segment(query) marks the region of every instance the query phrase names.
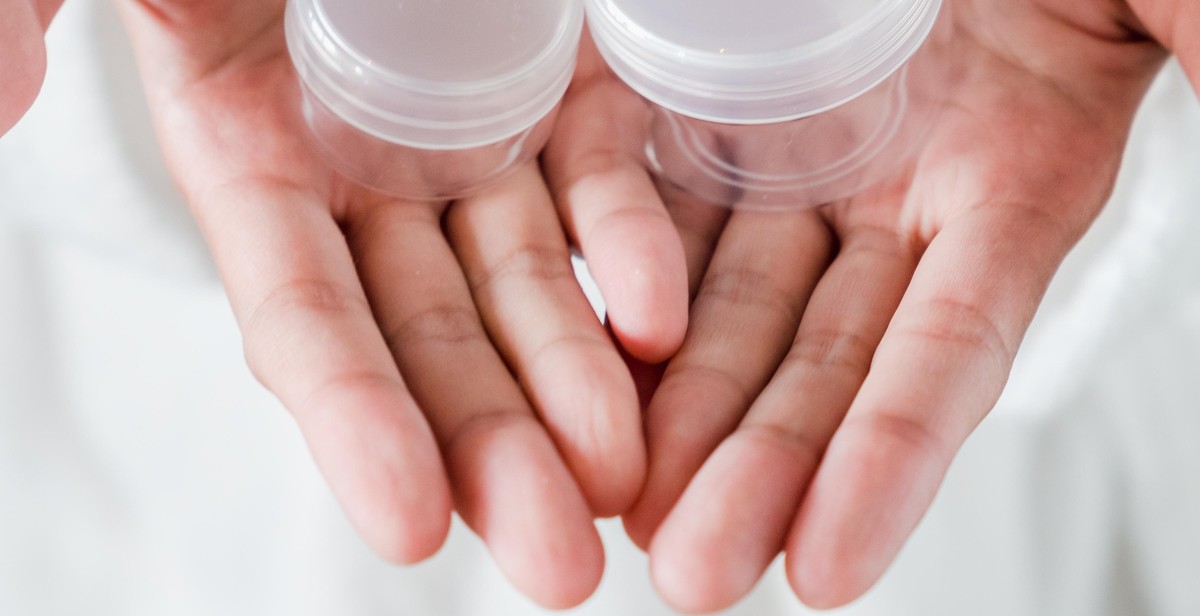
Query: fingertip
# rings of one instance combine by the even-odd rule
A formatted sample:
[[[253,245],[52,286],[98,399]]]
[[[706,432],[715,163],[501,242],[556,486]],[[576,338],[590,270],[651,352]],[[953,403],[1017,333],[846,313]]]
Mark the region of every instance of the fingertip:
[[[831,610],[847,606],[866,594],[875,584],[883,572],[873,572],[854,569],[859,563],[832,555],[822,555],[815,551],[802,550],[798,553],[788,552],[785,568],[788,581],[795,594],[805,605],[818,610]]]
[[[524,590],[529,597],[546,609],[559,611],[575,608],[587,601],[596,591],[601,583],[605,566],[605,560],[598,533],[594,538],[579,546],[579,553],[572,559],[558,559],[563,569],[570,572],[565,575],[561,575],[551,584],[538,584],[534,586],[527,586]]]
[[[698,566],[696,562],[661,557],[657,555],[658,550],[651,547],[651,579],[656,590],[660,596],[673,610],[689,614],[700,614],[718,611],[730,605],[721,596],[712,594],[712,583],[722,582],[707,574],[704,567]]]
[[[829,610],[845,606],[866,593],[882,573],[875,574],[862,570],[862,559],[853,557],[854,548],[846,547],[841,528],[824,523],[811,496],[800,509],[786,548],[785,565],[786,576],[793,591],[804,604],[814,609]],[[822,488],[815,482],[811,494],[815,494]]]
[[[589,266],[606,301],[610,326],[625,350],[636,358],[649,363],[660,363],[674,355],[682,345],[687,330],[689,313],[689,294],[686,262],[683,247],[677,233],[667,219],[652,219],[661,222],[663,228],[654,231],[643,229],[640,242],[627,241],[611,248],[616,252],[589,255]]]
[[[584,488],[585,496],[595,516],[603,518],[614,517],[626,511],[635,503],[645,484],[648,464],[642,425],[641,409],[636,388],[620,360],[614,354],[612,368],[606,381],[600,382],[593,388],[592,405],[585,410],[591,415],[590,439],[593,453],[589,457],[590,467],[586,473],[589,479]]]
[[[641,490],[645,475],[644,457],[633,458],[629,457],[619,463],[606,465],[598,461],[591,473],[601,479],[589,483],[583,487],[586,498],[594,516],[598,518],[612,518],[620,515],[629,509],[636,500]],[[608,477],[604,476],[607,471]]]
[[[787,547],[787,573],[789,581],[798,597],[813,608],[832,609],[854,602],[873,588],[890,568],[932,502],[945,470],[945,463],[908,438],[897,438],[892,432],[880,431],[878,423],[857,421],[845,424],[831,446],[797,516]]]
[[[575,478],[593,514],[599,518],[620,515],[632,505],[641,491],[646,476],[647,458],[642,431],[641,408],[633,379],[609,341],[605,340],[603,349],[599,354],[592,352],[596,347],[589,345],[583,353],[568,347],[559,347],[569,352],[545,354],[538,380],[556,385],[535,391],[540,413],[570,471]]]
[[[453,507],[450,491],[443,479],[425,476],[416,480],[406,471],[380,469],[376,475],[391,475],[374,481],[367,479],[360,480],[362,487],[345,487],[356,480],[344,478],[347,472],[325,471],[327,480],[347,517],[363,539],[381,558],[398,565],[410,565],[426,560],[438,552],[446,541],[450,531]]]
[[[370,547],[386,560],[398,564],[412,564],[429,558],[442,547],[450,531],[453,501],[446,474],[435,440],[420,416],[399,411],[411,403],[396,399],[394,389],[369,388],[332,397],[318,405],[310,405],[296,415],[317,465],[349,520]]]
[[[602,340],[602,348],[590,341],[582,345],[556,345],[541,353],[531,382],[546,384],[532,389],[533,397],[544,425],[593,514],[599,517],[610,517],[625,511],[637,497],[645,477],[646,459],[639,402],[632,379],[608,340]]]
[[[771,432],[740,432],[719,447],[692,480],[653,539],[650,552],[660,589],[673,605],[691,612],[720,610],[730,607],[751,592],[782,548],[802,489],[813,465],[791,442],[777,437]]]
[[[610,518],[618,516],[628,510],[636,500],[643,485],[645,474],[644,456],[624,452],[615,454],[610,453],[591,456],[586,460],[575,460],[570,465],[590,510],[596,518]]]
[[[566,610],[579,606],[590,598],[600,585],[605,567],[605,557],[600,537],[594,526],[588,523],[587,528],[577,527],[560,534],[560,538],[571,535],[570,541],[534,541],[519,557],[515,552],[495,553],[501,567],[516,589],[543,608],[557,611]]]
[[[648,291],[641,305],[642,314],[645,320],[644,328],[647,343],[636,356],[643,361],[654,364],[665,362],[675,355],[682,346],[685,339],[689,321],[690,301],[686,270],[681,254],[677,263],[664,266],[662,274],[667,278],[659,284],[657,297]]]
[[[750,591],[758,580],[758,572],[737,566],[727,566],[723,559],[726,550],[710,549],[701,533],[687,531],[690,537],[675,533],[668,522],[662,532],[656,534],[649,549],[652,581],[660,596],[675,610],[693,614],[715,612],[728,608],[736,603]]]
[[[832,610],[849,605],[868,592],[879,576],[853,570],[854,563],[831,556],[821,555],[817,550],[804,550],[797,552],[789,550],[785,560],[786,577],[795,595],[808,607],[818,610]]]
[[[492,536],[487,539],[502,570],[519,591],[544,608],[554,610],[566,610],[580,605],[593,595],[602,580],[605,564],[605,558],[600,536],[587,517],[573,517],[569,519],[557,516],[537,515],[536,528],[531,524],[524,537],[513,536],[502,539]],[[510,520],[508,532],[513,532],[516,520]],[[523,546],[512,545],[511,541],[524,541]]]
[[[567,609],[585,601],[598,588],[604,569],[603,547],[586,502],[543,427],[531,415],[494,416],[483,426],[456,438],[447,449],[455,479],[459,508],[465,522],[485,541],[501,571],[521,593],[548,609]]]
[[[624,349],[633,357],[647,363],[656,364],[667,361],[678,352],[683,343],[687,329],[688,319],[686,302],[676,302],[676,306],[663,305],[669,303],[656,298],[646,299],[637,292],[618,294],[609,305],[608,316],[613,332]],[[621,300],[621,294],[630,299]]]
[[[413,515],[398,514],[392,523],[388,524],[355,523],[356,528],[371,548],[384,560],[397,565],[413,565],[424,561],[435,555],[445,543],[450,531],[451,521],[451,510],[441,511],[441,504],[433,504],[429,513]],[[354,518],[362,516],[352,516],[352,523]]]

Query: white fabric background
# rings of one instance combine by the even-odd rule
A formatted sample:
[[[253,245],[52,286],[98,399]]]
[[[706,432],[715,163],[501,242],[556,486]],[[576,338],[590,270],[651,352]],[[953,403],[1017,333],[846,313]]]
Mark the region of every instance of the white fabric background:
[[[469,531],[457,526],[446,549],[428,564],[403,570],[384,565],[360,544],[330,498],[284,410],[250,378],[241,356],[239,336],[204,249],[159,162],[127,48],[108,2],[71,0],[50,33],[51,71],[42,97],[29,116],[0,143],[0,615],[497,615],[542,613],[507,587]],[[867,615],[1197,615],[1200,609],[1200,243],[1200,106],[1174,65],[1157,84],[1139,121],[1118,194],[1096,228],[1070,260],[1035,324],[1002,403],[967,444],[927,520],[881,586],[845,613]],[[652,594],[644,561],[613,522],[601,524],[610,553],[605,584],[579,614],[670,613]],[[804,614],[776,570],[732,615]]]

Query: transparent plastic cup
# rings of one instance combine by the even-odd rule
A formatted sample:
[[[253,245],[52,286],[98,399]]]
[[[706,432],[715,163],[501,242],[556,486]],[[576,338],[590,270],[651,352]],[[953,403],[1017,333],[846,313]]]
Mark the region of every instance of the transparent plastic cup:
[[[736,207],[763,209],[818,206],[854,195],[894,175],[913,151],[936,115],[942,64],[923,60],[942,9],[942,0],[586,0],[591,36],[612,72],[651,107],[644,142],[647,162],[664,181],[709,202]]]
[[[355,182],[392,195],[419,200],[445,200],[466,196],[497,182],[541,151],[550,134],[556,111],[573,74],[583,22],[583,6],[571,0],[289,0],[285,21],[288,48],[303,87],[303,110],[315,147],[332,167]]]

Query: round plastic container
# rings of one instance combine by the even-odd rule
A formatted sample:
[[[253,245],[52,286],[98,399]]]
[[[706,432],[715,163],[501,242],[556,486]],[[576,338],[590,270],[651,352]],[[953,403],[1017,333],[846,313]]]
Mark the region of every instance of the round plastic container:
[[[594,42],[615,75],[651,104],[653,117],[645,140],[648,163],[667,181],[706,200],[728,206],[760,208],[817,206],[855,194],[893,174],[930,124],[938,76],[914,59],[933,31],[943,0],[587,0],[587,14]]]
[[[302,85],[304,114],[316,147],[331,166],[355,182],[392,195],[423,200],[443,200],[466,196],[498,181],[540,151],[549,137],[556,109],[572,78],[583,24],[583,9],[577,1],[553,0],[289,0],[285,21],[288,48]]]

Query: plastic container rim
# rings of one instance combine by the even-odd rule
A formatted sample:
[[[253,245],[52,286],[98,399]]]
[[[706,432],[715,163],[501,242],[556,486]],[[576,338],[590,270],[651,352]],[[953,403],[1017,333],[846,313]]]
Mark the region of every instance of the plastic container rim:
[[[911,59],[931,33],[944,0],[886,0],[846,28],[801,45],[776,51],[728,54],[680,46],[646,30],[618,9],[612,0],[587,0],[587,18],[595,43],[615,73],[633,89],[652,102],[671,111],[700,120],[728,124],[766,124],[790,121],[822,113],[853,100],[890,78]],[[798,110],[783,114],[743,114],[715,113],[697,108],[696,102],[740,105],[779,104],[795,100]],[[814,69],[823,56],[833,55],[883,27],[885,36],[867,41],[857,53]],[[843,92],[818,104],[802,104],[805,99],[816,99],[823,90]],[[708,71],[702,80],[688,77],[696,71]],[[761,80],[748,79],[754,72],[764,76]],[[792,74],[781,82],[778,74]]]
[[[578,1],[568,0],[567,15],[549,43],[535,56],[515,69],[485,79],[465,81],[437,81],[388,70],[364,56],[331,27],[322,0],[290,0],[285,27],[289,51],[303,85],[329,109],[348,124],[379,139],[399,145],[431,150],[461,150],[490,145],[507,140],[535,126],[556,108],[569,84],[575,68],[579,37],[584,24],[584,10]],[[485,101],[522,86],[530,95],[498,112],[466,118],[438,117],[437,113],[421,114],[402,107],[416,96],[426,108],[436,108],[453,101]],[[435,140],[400,136],[414,131],[426,134],[470,132],[481,135],[463,141],[450,139],[438,144]],[[346,89],[344,82],[351,73],[356,81],[376,84],[375,101]],[[382,108],[379,101],[400,100],[405,96],[409,98],[393,108]],[[337,110],[348,106],[361,115],[353,118]],[[380,89],[400,95],[378,97]],[[381,129],[380,124],[398,129],[394,132]],[[306,8],[313,19],[305,19]],[[536,79],[536,88],[528,85]]]

